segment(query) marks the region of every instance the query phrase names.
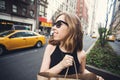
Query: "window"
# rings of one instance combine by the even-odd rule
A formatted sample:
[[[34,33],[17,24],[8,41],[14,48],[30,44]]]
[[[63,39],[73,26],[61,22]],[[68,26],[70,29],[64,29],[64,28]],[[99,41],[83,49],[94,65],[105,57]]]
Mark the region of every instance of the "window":
[[[5,1],[0,1],[0,9],[5,10],[6,6],[5,8]]]
[[[27,37],[32,36],[38,36],[32,32],[26,32],[25,34]]]
[[[24,34],[25,36],[25,32],[18,32],[9,37],[14,38],[21,37],[25,37]]]
[[[34,2],[34,0],[31,0],[31,2]]]
[[[31,5],[33,5],[34,4],[34,0],[29,0],[31,1]]]
[[[23,8],[22,11],[22,15],[26,15],[27,12],[26,8]]]
[[[12,11],[15,13],[17,13],[17,6],[16,5],[12,5]]]
[[[39,15],[46,16],[44,15],[45,9],[45,7],[41,5],[40,6],[40,10]]]
[[[34,11],[32,9],[30,12],[30,16],[33,17],[34,17]]]

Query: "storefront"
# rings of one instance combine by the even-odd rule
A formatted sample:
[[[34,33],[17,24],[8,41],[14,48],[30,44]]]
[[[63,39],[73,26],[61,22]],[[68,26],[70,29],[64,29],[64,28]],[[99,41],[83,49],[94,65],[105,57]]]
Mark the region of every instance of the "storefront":
[[[52,22],[47,22],[47,19],[43,17],[39,17],[39,32],[40,34],[49,35],[50,33],[51,28],[52,26]]]

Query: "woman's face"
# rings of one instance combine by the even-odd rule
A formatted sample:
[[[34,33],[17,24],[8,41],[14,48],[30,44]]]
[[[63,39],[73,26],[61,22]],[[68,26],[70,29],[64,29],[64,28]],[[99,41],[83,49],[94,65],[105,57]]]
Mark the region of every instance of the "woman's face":
[[[55,26],[52,27],[54,40],[60,41],[64,40],[69,32],[69,28],[68,23],[65,22],[65,15],[60,15],[62,16],[59,16],[54,24],[53,25]]]

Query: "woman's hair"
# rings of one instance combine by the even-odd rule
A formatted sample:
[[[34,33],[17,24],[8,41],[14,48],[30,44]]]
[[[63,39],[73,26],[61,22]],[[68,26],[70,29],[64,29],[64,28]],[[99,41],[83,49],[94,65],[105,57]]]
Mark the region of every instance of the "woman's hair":
[[[64,48],[68,51],[73,52],[74,50],[81,51],[83,47],[83,33],[81,24],[80,20],[78,16],[74,14],[64,12],[62,13],[61,13],[56,17],[55,22],[56,20],[59,16],[64,15],[65,17],[65,22],[69,23],[68,24],[69,32],[65,40],[64,41],[63,47],[64,46],[66,47]],[[50,44],[54,45],[58,45],[61,43],[59,41],[55,41],[53,37],[52,35],[49,41]]]

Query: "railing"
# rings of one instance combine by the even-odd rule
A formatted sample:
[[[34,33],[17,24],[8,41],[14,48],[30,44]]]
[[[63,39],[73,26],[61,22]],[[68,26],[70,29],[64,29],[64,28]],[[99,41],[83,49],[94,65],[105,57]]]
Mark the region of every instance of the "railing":
[[[103,77],[104,79],[105,80],[120,80],[120,75],[117,75],[110,72],[106,71],[105,70],[94,67],[95,66],[86,65],[86,69],[89,70],[89,71],[94,73],[98,75]]]

